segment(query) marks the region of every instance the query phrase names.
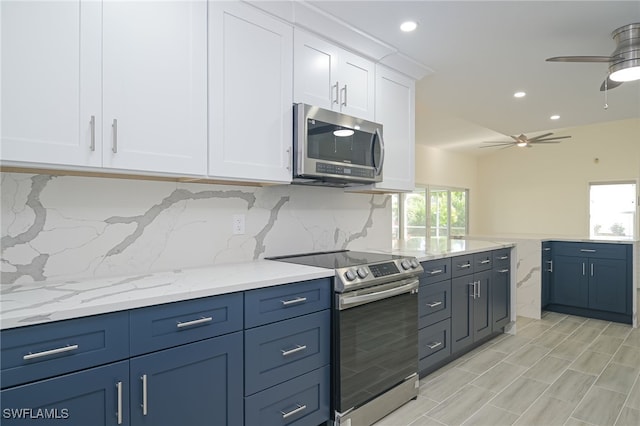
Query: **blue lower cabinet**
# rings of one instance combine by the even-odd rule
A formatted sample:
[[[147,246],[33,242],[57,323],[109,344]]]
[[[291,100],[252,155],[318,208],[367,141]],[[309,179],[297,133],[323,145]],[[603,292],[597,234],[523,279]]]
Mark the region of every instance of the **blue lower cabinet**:
[[[203,425],[243,425],[243,339],[242,331],[213,338],[133,358],[130,362],[131,402],[131,425],[169,426],[182,425],[196,426]]]
[[[450,338],[451,332],[450,319],[446,319],[440,322],[424,328],[419,331],[419,371],[427,369],[451,355],[451,346]]]
[[[329,390],[330,370],[328,365],[298,377],[245,398],[245,424],[253,426],[259,425],[272,426],[286,425],[307,426],[316,426],[329,420]]]
[[[129,425],[129,361],[122,361],[111,364],[11,388],[0,392],[0,397],[2,404],[1,425],[32,425],[103,426]]]
[[[589,264],[589,307],[593,309],[623,314],[630,312],[631,301],[627,268],[627,261],[619,259],[590,259]]]
[[[249,395],[328,364],[330,360],[329,348],[330,344],[330,310],[324,310],[319,312],[251,329],[245,331],[245,395]]]

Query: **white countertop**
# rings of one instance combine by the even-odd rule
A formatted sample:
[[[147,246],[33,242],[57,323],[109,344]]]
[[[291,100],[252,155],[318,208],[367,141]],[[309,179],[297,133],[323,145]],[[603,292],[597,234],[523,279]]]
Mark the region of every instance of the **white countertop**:
[[[408,256],[414,256],[420,261],[424,261],[437,259],[454,256],[477,253],[490,250],[494,250],[513,247],[516,244],[506,241],[494,241],[463,239],[440,240],[436,243],[432,242],[423,249],[398,248],[393,250],[393,254]]]
[[[131,276],[51,283],[10,284],[3,285],[0,301],[0,329],[5,329],[143,307],[159,304],[271,286],[333,276],[333,270],[265,260],[260,261],[221,265]]]
[[[6,329],[136,308],[271,286],[333,276],[334,270],[266,260],[248,262],[136,275],[84,280],[76,280],[52,283],[44,282],[2,285],[0,304],[0,329]],[[422,261],[511,247],[513,243],[475,240],[450,240],[423,250],[399,249],[393,250],[393,254],[413,256]]]

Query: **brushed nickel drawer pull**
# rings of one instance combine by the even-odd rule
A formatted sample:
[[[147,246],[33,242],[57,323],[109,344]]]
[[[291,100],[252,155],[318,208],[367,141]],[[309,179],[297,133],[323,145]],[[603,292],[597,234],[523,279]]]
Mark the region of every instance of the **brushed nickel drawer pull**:
[[[487,264],[491,262],[491,260],[489,259],[485,259],[487,260],[483,260],[478,263],[482,264]]]
[[[145,373],[144,375],[140,377],[140,378],[142,382],[142,405],[141,403],[143,417],[144,415],[145,417],[148,413],[148,406],[147,401],[148,403],[147,382],[147,376]]]
[[[426,305],[432,308],[438,306],[442,305],[442,301],[436,301],[438,302],[430,303],[426,303]]]
[[[214,319],[211,317],[202,317],[202,318],[195,320],[184,322],[178,322],[177,324],[177,328],[181,328],[193,326],[206,323],[211,321]]]
[[[467,264],[458,264],[457,267],[462,269],[463,268],[467,268],[471,267],[471,264],[469,263],[465,263]]]
[[[281,411],[282,417],[284,419],[299,413],[305,410],[307,407],[308,406],[304,405],[297,404],[297,407],[294,409],[288,412]]]
[[[441,269],[435,269],[437,270],[433,270],[429,272],[431,274],[429,275],[434,275],[438,274],[443,273],[443,270]]]
[[[508,256],[502,256],[497,259],[501,260],[506,260],[510,257]]]
[[[591,253],[596,253],[596,250],[594,249],[580,249],[580,252]]]
[[[442,346],[442,342],[434,342],[431,344],[427,344],[426,346],[430,349],[434,349],[440,346]]]
[[[306,302],[308,298],[304,297],[297,297],[296,299],[286,300],[281,300],[282,305],[284,306],[288,306]]]
[[[30,353],[23,356],[23,360],[29,360],[58,354],[72,351],[76,350],[80,347],[76,344],[77,345],[68,345],[64,347],[53,349],[35,353]]]
[[[496,271],[500,273],[505,273],[509,272],[509,269],[503,269],[501,270]]]
[[[96,142],[95,135],[95,115],[90,116],[90,149],[91,151],[95,151],[95,140]]]
[[[122,385],[123,385],[122,381],[120,381],[116,383],[117,395],[117,411],[116,415],[117,419],[117,423],[118,425],[122,424],[122,406],[123,400]]]
[[[284,357],[285,357],[301,351],[303,351],[307,349],[307,346],[305,345],[296,345],[296,348],[286,351],[285,350],[281,350],[283,358]]]
[[[118,151],[118,126],[117,119],[113,119],[112,126],[112,151],[115,155]]]

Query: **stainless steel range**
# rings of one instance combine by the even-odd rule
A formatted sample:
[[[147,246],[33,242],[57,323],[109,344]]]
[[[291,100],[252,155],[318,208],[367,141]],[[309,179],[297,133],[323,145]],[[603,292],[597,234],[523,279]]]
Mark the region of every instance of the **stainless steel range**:
[[[334,424],[351,426],[370,425],[418,395],[418,277],[424,270],[415,258],[387,254],[350,251],[340,251],[284,256],[270,259],[335,270],[335,291],[333,315],[332,380],[332,407]]]

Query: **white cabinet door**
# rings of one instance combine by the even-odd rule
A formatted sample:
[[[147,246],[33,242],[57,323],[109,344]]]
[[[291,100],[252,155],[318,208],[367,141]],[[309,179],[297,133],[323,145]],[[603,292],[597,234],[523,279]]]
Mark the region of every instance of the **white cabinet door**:
[[[294,83],[294,102],[299,103],[304,103],[340,112],[368,120],[374,121],[375,68],[373,62],[345,50],[303,31],[295,30],[294,57],[295,62]]]
[[[1,1],[0,5],[1,11],[1,134],[1,160],[65,165],[80,165],[101,166],[100,134],[101,6],[98,2],[62,1],[40,2],[18,1]]]
[[[375,188],[380,189],[398,191],[414,191],[415,184],[415,82],[410,78],[382,66],[376,66],[375,121],[383,125],[383,136],[385,144],[385,156],[383,168],[383,182],[376,184]]]
[[[339,82],[335,80],[337,75],[337,47],[332,45],[305,32],[296,30],[294,34],[295,39],[294,50],[294,102],[312,105],[326,109],[339,109]]]
[[[206,175],[207,137],[207,87],[206,58],[207,28],[206,3],[202,1],[105,1],[103,5],[103,161],[104,167],[131,170],[199,175]]]
[[[342,50],[340,63],[339,84],[340,90],[339,94],[340,104],[340,111],[349,115],[362,118],[370,121],[374,121],[375,75],[375,68],[373,63],[363,58],[348,52]]]
[[[235,2],[223,2],[211,1],[209,5],[209,81],[210,85],[209,100],[210,111],[209,174],[216,177],[255,181],[290,182],[292,177],[291,167],[292,123],[293,36],[291,27],[250,6]]]

